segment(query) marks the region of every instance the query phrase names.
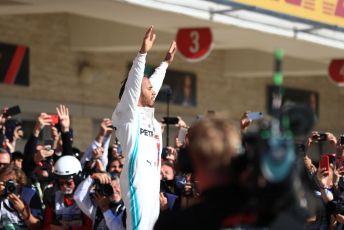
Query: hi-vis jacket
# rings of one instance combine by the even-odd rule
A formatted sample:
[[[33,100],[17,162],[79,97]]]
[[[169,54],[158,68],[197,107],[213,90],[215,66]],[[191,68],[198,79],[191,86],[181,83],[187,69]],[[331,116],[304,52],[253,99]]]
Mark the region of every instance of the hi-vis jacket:
[[[159,200],[160,182],[160,174],[162,142],[161,129],[160,125],[154,116],[154,108],[143,107],[139,107],[138,103],[141,91],[141,83],[144,76],[144,71],[146,58],[146,54],[139,53],[134,60],[128,77],[123,95],[112,116],[112,120],[113,124],[116,128],[116,134],[122,146],[123,152],[125,155],[125,164],[120,178],[121,184],[122,195],[127,212],[127,219],[126,223],[127,229],[153,229],[154,224],[158,217],[160,208]],[[151,83],[155,92],[158,93],[161,87],[168,65],[166,62],[162,62],[150,78]]]

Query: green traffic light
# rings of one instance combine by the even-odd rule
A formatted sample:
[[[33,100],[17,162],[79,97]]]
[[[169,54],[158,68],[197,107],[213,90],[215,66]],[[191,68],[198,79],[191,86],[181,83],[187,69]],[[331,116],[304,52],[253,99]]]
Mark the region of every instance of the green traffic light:
[[[276,72],[274,75],[273,80],[274,84],[278,86],[281,86],[283,83],[283,77],[281,72]]]
[[[275,53],[274,55],[276,59],[281,60],[283,59],[284,55],[284,51],[281,49],[277,49],[276,48]]]

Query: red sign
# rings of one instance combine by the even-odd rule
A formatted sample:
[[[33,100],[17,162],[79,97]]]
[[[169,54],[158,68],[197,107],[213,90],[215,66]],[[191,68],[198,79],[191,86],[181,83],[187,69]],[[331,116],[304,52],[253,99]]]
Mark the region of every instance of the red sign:
[[[344,0],[338,0],[338,3],[337,3],[335,15],[340,17],[344,17]]]
[[[339,60],[339,59],[337,60],[332,60],[329,66],[329,76],[331,80],[335,83],[340,86],[344,86],[344,59]]]
[[[176,40],[178,49],[180,53],[187,61],[194,62],[200,61],[206,58],[210,52],[212,45],[212,36],[210,28],[184,28],[178,30],[177,36]]]

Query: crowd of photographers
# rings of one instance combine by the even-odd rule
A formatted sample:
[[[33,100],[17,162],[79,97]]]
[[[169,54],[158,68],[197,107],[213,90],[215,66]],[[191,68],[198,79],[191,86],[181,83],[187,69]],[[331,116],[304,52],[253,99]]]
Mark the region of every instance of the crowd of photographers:
[[[20,124],[15,118],[15,114],[7,114],[8,108],[3,109],[0,116],[0,134],[2,146],[0,150],[0,229],[126,229],[126,210],[121,197],[120,178],[125,156],[117,139],[114,135],[111,119],[104,118],[99,125],[99,132],[86,150],[81,151],[73,146],[73,133],[71,128],[69,109],[61,104],[56,110],[56,115],[41,113],[37,118],[36,123],[22,151],[16,148],[16,141],[23,137],[23,130]],[[241,130],[236,130],[234,126],[220,119],[206,120],[191,128],[180,118],[174,123],[179,129],[179,135],[175,139],[174,145],[165,147],[162,154],[160,185],[160,216],[155,227],[157,229],[197,229],[214,229],[222,227],[235,226],[244,223],[254,225],[258,223],[257,218],[264,219],[277,213],[269,213],[261,207],[254,211],[264,213],[260,216],[239,207],[251,208],[252,202],[248,197],[263,198],[253,193],[249,178],[255,175],[255,171],[236,169],[238,173],[228,169],[231,159],[242,151],[241,136],[252,122],[246,112],[241,119]],[[308,201],[317,204],[312,210],[309,204],[303,206],[304,220],[301,225],[303,229],[342,229],[344,222],[344,143],[344,137],[337,138],[330,132],[322,133],[312,132],[304,143],[298,143],[295,155],[302,156],[305,173],[310,185],[312,199]],[[318,145],[327,141],[336,151],[332,153],[322,154],[319,159],[312,158],[312,145]],[[189,160],[185,152],[190,140],[195,144],[189,149],[194,168],[190,169]],[[50,136],[43,140],[40,134],[45,127],[49,129]],[[256,176],[257,188],[269,183]],[[267,196],[273,185],[263,190]],[[236,216],[228,215],[237,212],[245,215]],[[300,200],[306,193],[306,189],[301,191]],[[192,212],[183,211],[191,207]],[[229,182],[234,185],[228,188]],[[162,129],[167,124],[162,123]],[[192,157],[196,152],[198,157]],[[228,172],[232,173],[230,178]],[[283,188],[282,182],[279,186]]]

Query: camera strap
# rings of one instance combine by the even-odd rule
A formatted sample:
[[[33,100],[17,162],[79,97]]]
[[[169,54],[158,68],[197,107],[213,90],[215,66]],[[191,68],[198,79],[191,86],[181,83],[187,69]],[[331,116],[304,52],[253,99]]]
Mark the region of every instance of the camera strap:
[[[98,206],[97,208],[95,217],[93,229],[96,230],[101,222],[103,222],[101,221],[105,219],[104,218],[103,214]],[[106,228],[107,230],[107,227]]]
[[[8,204],[4,201],[2,201],[4,207],[7,211],[12,212],[17,212],[12,205],[11,202],[8,202]]]

